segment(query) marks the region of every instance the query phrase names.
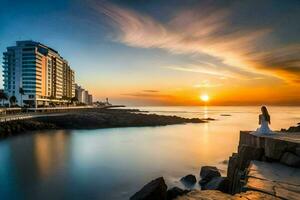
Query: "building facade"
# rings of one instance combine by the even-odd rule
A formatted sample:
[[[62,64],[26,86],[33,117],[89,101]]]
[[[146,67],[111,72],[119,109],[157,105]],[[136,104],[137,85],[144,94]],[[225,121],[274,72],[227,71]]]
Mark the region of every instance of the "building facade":
[[[75,96],[75,73],[70,67],[67,61],[55,50],[38,42],[30,41],[17,41],[16,46],[8,47],[6,52],[3,53],[4,62],[3,63],[4,89],[5,93],[10,97],[15,96],[19,105],[38,106],[46,106],[50,104],[60,104],[65,102]]]
[[[88,105],[92,105],[93,103],[93,99],[92,95],[87,91],[89,90],[86,90],[80,86],[76,84],[75,87],[75,96],[79,103],[85,104]]]

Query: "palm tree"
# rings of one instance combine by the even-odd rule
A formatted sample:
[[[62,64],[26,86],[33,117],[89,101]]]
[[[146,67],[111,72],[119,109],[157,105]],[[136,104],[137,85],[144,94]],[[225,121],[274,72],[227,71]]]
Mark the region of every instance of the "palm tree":
[[[15,96],[11,96],[9,99],[11,105],[14,106],[17,100]]]
[[[21,87],[19,88],[19,92],[21,95],[21,108],[23,103],[22,97],[25,93],[24,89]]]
[[[4,100],[7,100],[8,98],[7,94],[2,90],[0,90],[0,100],[2,100],[2,104],[4,107]]]
[[[75,103],[73,102],[78,102],[78,99],[76,97],[72,97],[71,100],[71,104]]]

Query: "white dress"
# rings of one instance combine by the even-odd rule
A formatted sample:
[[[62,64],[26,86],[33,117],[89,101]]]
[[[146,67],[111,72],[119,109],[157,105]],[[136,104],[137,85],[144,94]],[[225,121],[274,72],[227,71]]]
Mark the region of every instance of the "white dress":
[[[260,121],[261,123],[261,127],[256,130],[255,134],[273,134],[272,130],[269,128],[269,125],[268,120],[267,122],[264,116],[265,115],[260,114],[262,115],[259,115]]]

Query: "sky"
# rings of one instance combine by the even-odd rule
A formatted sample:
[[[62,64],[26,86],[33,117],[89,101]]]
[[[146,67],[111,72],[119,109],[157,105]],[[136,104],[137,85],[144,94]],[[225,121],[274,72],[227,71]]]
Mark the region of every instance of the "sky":
[[[4,52],[6,47],[14,45],[16,40],[34,40],[56,49],[70,64],[75,71],[77,83],[90,91],[96,100],[104,100],[107,96],[114,104],[163,106],[171,105],[300,105],[300,0],[279,1],[275,0],[217,0],[151,0],[113,0],[109,1],[97,0],[0,0],[0,51]],[[209,102],[200,101],[203,95],[209,95]],[[0,87],[3,85],[1,76]]]

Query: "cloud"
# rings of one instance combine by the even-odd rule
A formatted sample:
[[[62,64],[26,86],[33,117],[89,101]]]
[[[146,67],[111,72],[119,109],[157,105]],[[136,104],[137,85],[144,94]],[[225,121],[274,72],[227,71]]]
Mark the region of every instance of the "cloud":
[[[139,92],[127,93],[121,95],[126,96],[132,97],[145,98],[155,98],[153,99],[158,98],[160,99],[165,98],[170,98],[173,96],[171,95],[165,94],[161,94],[160,91],[156,90],[152,90],[146,89],[147,90],[143,90]]]
[[[179,66],[166,66],[165,68],[177,71],[182,71],[186,72],[199,73],[212,76],[216,76],[221,78],[222,77],[230,78],[234,78],[234,77],[233,73],[227,71],[215,69],[210,68],[205,65],[203,66],[204,65],[191,64],[187,64],[189,65]]]
[[[193,86],[193,87],[198,88],[213,88],[222,86],[222,84],[218,83],[211,83],[207,80],[203,80],[205,81],[200,81],[202,82],[194,85]]]
[[[154,98],[152,99],[159,98],[159,99],[166,98],[170,98],[174,97],[172,95],[164,94],[158,94],[148,93],[140,92],[137,92],[133,93],[126,93],[121,95],[126,96],[132,97],[145,98]]]
[[[158,93],[160,91],[156,90],[143,90],[143,92],[154,93]]]
[[[271,75],[286,80],[296,82],[300,82],[300,64],[299,59],[300,51],[299,44],[288,47],[284,46],[277,49],[273,47],[267,47],[263,45],[266,40],[270,40],[270,35],[273,31],[269,28],[263,28],[252,30],[239,27],[234,27],[228,23],[230,14],[230,10],[220,10],[211,8],[201,9],[197,8],[179,11],[168,22],[160,22],[151,17],[126,8],[122,8],[112,4],[106,3],[96,4],[93,6],[98,12],[107,16],[111,25],[115,28],[116,32],[115,40],[130,46],[144,48],[156,48],[163,49],[176,54],[203,54],[211,56],[219,60],[232,71],[236,70],[249,73],[266,75]],[[202,72],[201,70],[190,69],[190,67],[170,67],[170,69],[180,70],[184,71],[191,70]],[[207,65],[206,68],[211,68]]]

